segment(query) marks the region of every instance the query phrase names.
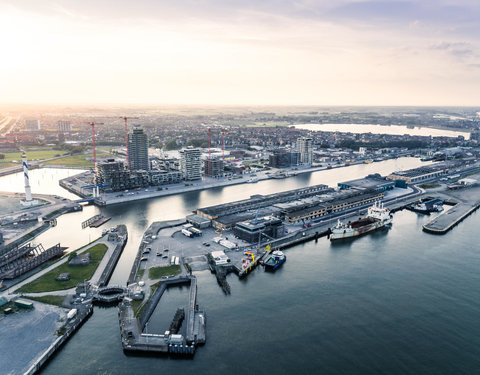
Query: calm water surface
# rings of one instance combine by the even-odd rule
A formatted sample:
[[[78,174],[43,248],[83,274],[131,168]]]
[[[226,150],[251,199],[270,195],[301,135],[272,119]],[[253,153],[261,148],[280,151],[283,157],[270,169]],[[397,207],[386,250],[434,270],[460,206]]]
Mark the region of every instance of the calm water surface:
[[[480,223],[480,212],[475,213],[445,236],[434,236],[421,232],[421,225],[429,218],[407,211],[395,213],[393,228],[333,246],[325,237],[287,250],[287,262],[275,273],[266,273],[259,268],[245,280],[240,281],[234,275],[228,276],[233,294],[224,296],[210,272],[198,272],[198,302],[207,312],[207,344],[199,349],[192,360],[173,360],[167,357],[141,357],[125,355],[121,348],[116,308],[95,308],[94,314],[44,369],[43,374],[138,374],[161,373],[203,374],[224,373],[241,374],[248,372],[263,374],[319,373],[330,374],[480,374],[480,278],[478,274],[480,259],[476,231]],[[318,183],[333,185],[340,181],[363,176],[374,171],[386,174],[394,170],[414,167],[420,164],[419,160],[404,158],[395,160],[319,172],[283,180],[276,180],[187,194],[104,208],[101,212],[114,218],[106,226],[126,222],[129,232],[129,242],[110,283],[125,283],[142,234],[152,221],[179,218],[197,207],[245,198],[254,193],[270,193]],[[37,241],[46,244],[58,242],[75,248],[98,236],[102,228],[81,230],[80,222],[100,211],[95,207],[86,207],[84,212],[65,215],[58,220],[59,224],[39,237]],[[186,301],[186,289],[170,291],[162,301],[149,326],[149,331],[166,329],[175,309]],[[0,190],[4,190],[0,177]]]
[[[386,125],[364,124],[302,124],[300,125],[295,125],[296,128],[316,131],[333,132],[348,132],[357,134],[366,133],[378,134],[401,135],[408,134],[414,136],[453,137],[455,138],[461,135],[467,140],[471,137],[469,132],[440,129],[436,129],[427,127],[414,126],[416,127],[409,127],[402,125]]]

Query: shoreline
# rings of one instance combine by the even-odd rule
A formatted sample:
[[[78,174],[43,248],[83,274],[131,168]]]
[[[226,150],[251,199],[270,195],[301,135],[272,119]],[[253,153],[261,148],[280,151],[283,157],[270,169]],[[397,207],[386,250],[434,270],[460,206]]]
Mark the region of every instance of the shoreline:
[[[90,197],[83,193],[81,188],[77,185],[73,185],[71,181],[78,179],[79,175],[70,176],[59,181],[60,186],[83,199],[94,199],[94,204],[101,206],[108,206],[147,199],[156,198],[192,192],[243,184],[247,184],[251,174],[243,175],[239,178],[229,180],[227,179],[197,182],[188,183],[188,187],[184,184],[166,185],[155,187],[149,187],[127,192],[119,192],[103,194],[96,198]],[[359,160],[345,164],[316,166],[312,167],[294,170],[295,169],[285,169],[280,172],[293,175],[284,178],[294,177],[298,175],[326,170],[331,170],[355,165],[364,164],[364,160]],[[266,180],[275,179],[274,173],[266,174],[261,172],[257,172],[258,182]],[[408,153],[398,155],[398,157],[405,157]],[[163,189],[150,191],[150,189],[162,188]],[[391,160],[393,158],[389,158],[381,161]]]
[[[415,125],[395,124],[377,124],[355,123],[334,123],[331,122],[327,123],[322,123],[300,124],[295,124],[289,125],[297,129],[305,129],[303,127],[308,126],[320,126],[325,125],[329,126],[333,125],[346,126],[344,125],[363,126],[376,126],[388,128],[392,126],[404,127],[406,130],[423,129],[433,129],[441,131],[446,131],[454,133],[463,133],[458,135],[468,136],[467,140],[470,139],[471,134],[472,130],[467,130],[463,128],[453,128],[442,126]],[[327,130],[322,131],[324,132],[330,132],[349,133],[348,131],[336,130],[337,131]],[[402,135],[400,134],[378,133],[373,134]],[[413,136],[421,136],[428,137],[428,135],[419,135],[407,134]],[[316,131],[321,131],[321,130],[306,129],[307,130]],[[451,138],[457,138],[458,136],[451,136]],[[442,135],[445,137],[450,137],[447,135]],[[433,137],[441,137],[440,135]]]

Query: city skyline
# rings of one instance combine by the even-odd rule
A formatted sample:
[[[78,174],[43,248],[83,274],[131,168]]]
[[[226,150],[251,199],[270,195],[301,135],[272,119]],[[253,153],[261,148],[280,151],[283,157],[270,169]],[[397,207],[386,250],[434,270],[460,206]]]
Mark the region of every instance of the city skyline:
[[[479,49],[480,21],[476,18],[480,5],[472,1],[343,1],[334,2],[307,0],[302,1],[226,2],[211,0],[202,2],[182,1],[175,4],[145,0],[132,3],[127,1],[77,2],[71,0],[42,2],[2,0],[0,4],[0,32],[6,58],[0,61],[0,103],[129,104],[285,105],[477,105],[480,79]]]

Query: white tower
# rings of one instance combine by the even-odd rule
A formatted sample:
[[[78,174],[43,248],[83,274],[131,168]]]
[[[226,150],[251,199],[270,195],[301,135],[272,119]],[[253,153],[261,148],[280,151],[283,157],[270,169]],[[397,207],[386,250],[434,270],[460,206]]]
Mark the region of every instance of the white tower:
[[[25,193],[26,197],[25,201],[27,202],[31,202],[32,201],[31,188],[29,183],[28,168],[28,167],[26,155],[23,151],[22,156],[22,160],[23,168],[25,183]]]
[[[36,200],[32,199],[31,189],[29,181],[28,168],[27,160],[25,152],[23,152],[22,155],[22,162],[24,175],[25,185],[25,200],[20,202],[22,205],[27,207],[32,206],[38,205],[40,203]]]

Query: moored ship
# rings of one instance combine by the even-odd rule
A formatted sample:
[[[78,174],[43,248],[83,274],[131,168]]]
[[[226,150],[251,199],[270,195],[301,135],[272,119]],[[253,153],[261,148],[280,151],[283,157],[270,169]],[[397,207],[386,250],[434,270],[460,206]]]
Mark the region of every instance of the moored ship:
[[[339,220],[335,226],[331,230],[330,239],[331,241],[359,236],[383,227],[392,223],[392,216],[389,210],[383,207],[383,204],[376,203],[369,208],[366,216],[357,220],[352,222],[344,223]]]
[[[265,268],[265,270],[269,270],[273,271],[275,270],[283,264],[286,260],[286,256],[283,252],[279,250],[276,250],[272,252],[272,254],[267,258],[269,259],[265,260],[263,264]]]
[[[424,214],[429,214],[432,212],[439,212],[443,211],[443,200],[436,198],[427,199],[421,199],[417,202],[409,206],[406,208],[412,211]]]

